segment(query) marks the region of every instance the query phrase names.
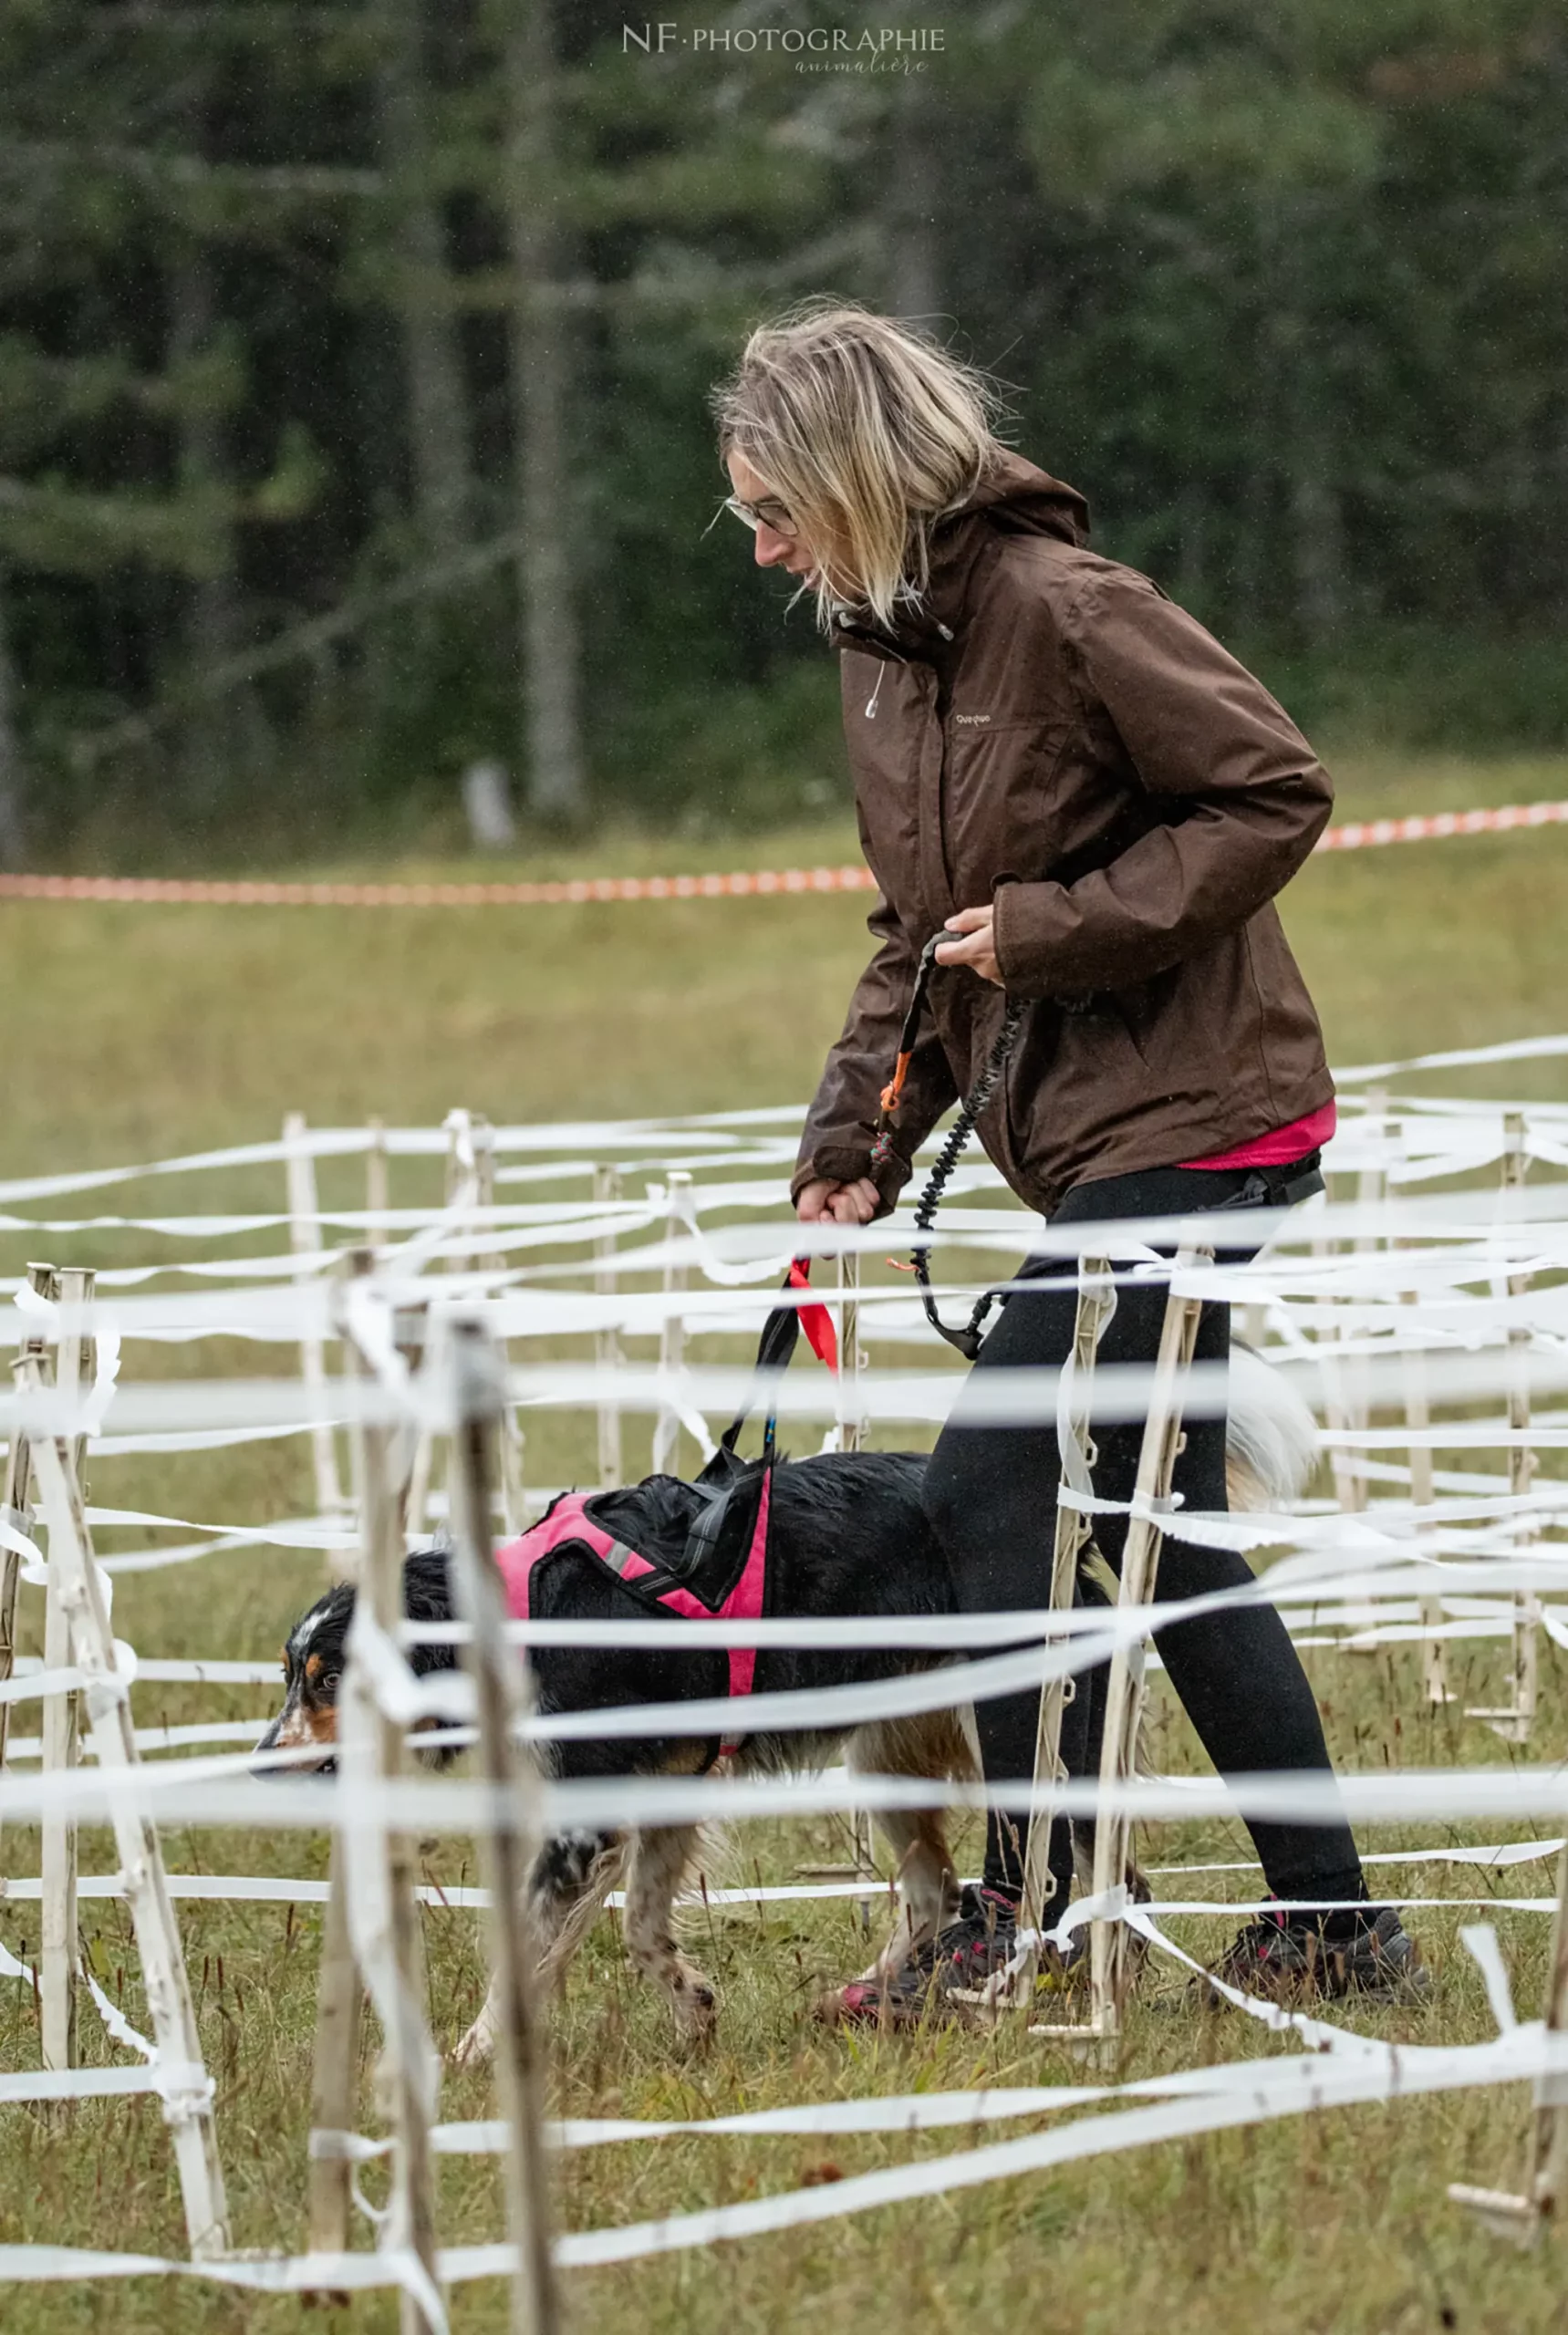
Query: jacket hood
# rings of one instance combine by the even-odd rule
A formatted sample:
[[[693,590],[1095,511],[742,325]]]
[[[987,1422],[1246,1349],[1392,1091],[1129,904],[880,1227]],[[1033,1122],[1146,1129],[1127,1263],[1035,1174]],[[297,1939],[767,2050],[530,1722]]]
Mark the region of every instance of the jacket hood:
[[[931,537],[929,580],[919,609],[902,608],[893,633],[882,633],[865,610],[846,603],[836,607],[836,622],[839,645],[866,644],[897,653],[940,656],[962,619],[970,577],[988,541],[996,533],[1048,535],[1076,547],[1087,543],[1090,515],[1085,496],[1007,448],[1001,450],[999,458],[964,503],[937,524]]]
[[[983,510],[994,524],[1009,532],[1049,535],[1081,547],[1089,538],[1089,510],[1085,497],[1075,488],[1047,473],[1010,449],[1002,449],[1001,458],[962,505],[938,529],[939,538],[954,522]]]

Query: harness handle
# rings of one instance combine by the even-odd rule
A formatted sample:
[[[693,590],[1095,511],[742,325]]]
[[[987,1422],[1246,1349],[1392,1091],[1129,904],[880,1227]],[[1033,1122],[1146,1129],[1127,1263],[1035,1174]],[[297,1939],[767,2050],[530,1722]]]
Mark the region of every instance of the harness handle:
[[[832,1317],[825,1304],[815,1300],[806,1303],[791,1303],[775,1307],[767,1314],[759,1340],[753,1388],[721,1439],[721,1449],[732,1458],[741,1431],[761,1397],[769,1396],[763,1437],[763,1461],[771,1465],[774,1456],[776,1424],[776,1396],[772,1392],[793,1358],[802,1330],[817,1358],[836,1375],[838,1370],[837,1339]],[[792,1260],[782,1290],[791,1293],[810,1290],[810,1260],[798,1256]]]

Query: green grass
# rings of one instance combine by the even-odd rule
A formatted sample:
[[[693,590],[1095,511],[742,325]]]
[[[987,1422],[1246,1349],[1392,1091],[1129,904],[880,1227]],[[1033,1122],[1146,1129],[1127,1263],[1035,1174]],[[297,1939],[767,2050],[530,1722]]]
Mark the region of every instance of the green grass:
[[[507,1121],[784,1103],[807,1095],[866,949],[862,901],[815,898],[458,914],[8,907],[0,928],[8,1012],[0,1176],[109,1164],[271,1135],[291,1106],[318,1123],[431,1123],[457,1101]],[[1366,2335],[1555,2327],[1568,2271],[1554,2247],[1521,2259],[1482,2235],[1445,2201],[1446,2182],[1516,2179],[1528,2102],[1518,2088],[1334,2114],[1171,2146],[776,2237],[572,2279],[575,2322],[601,2335],[708,2335],[903,2320],[937,2330],[1023,2319],[1087,2335],[1157,2319],[1168,2335],[1249,2335],[1261,2325]],[[1069,2062],[1012,2032],[875,2042],[826,2036],[807,2015],[814,1987],[866,1958],[852,1915],[830,1904],[697,1917],[694,1946],[725,1992],[720,2041],[699,2061],[676,2055],[660,2008],[628,1979],[612,1926],[599,1925],[554,2018],[554,2102],[572,2114],[692,2115],[878,2091],[1070,2079]],[[1327,857],[1308,867],[1283,905],[1337,1060],[1351,1063],[1560,1028],[1568,834],[1551,831]],[[276,1906],[185,1906],[182,1911],[240,2243],[299,2246],[317,1916]],[[129,2101],[57,2114],[0,2109],[0,2238],[182,2250],[167,2139],[152,2103]],[[577,2228],[735,2199],[971,2143],[941,2133],[848,2142],[670,2140],[576,2153],[559,2168],[562,2224]],[[115,1622],[130,1641],[163,1653],[266,1655],[321,1581],[317,1559],[268,1551],[119,1581]],[[1495,1737],[1421,1706],[1412,1657],[1312,1656],[1335,1754],[1351,1768],[1505,1759]],[[280,1516],[310,1504],[301,1452],[269,1446],[91,1464],[95,1498],[198,1519]],[[144,2283],[7,2290],[0,2307],[5,2335],[291,2329],[298,2306]],[[1341,762],[1341,816],[1568,794],[1568,763]],[[624,837],[484,872],[628,871],[849,858],[852,835],[819,828],[739,846]],[[1357,2017],[1366,2029],[1417,2040],[1479,2040],[1492,2025],[1450,1911],[1415,1920],[1438,1981],[1428,2010]],[[1149,1989],[1132,2018],[1120,2071],[1129,2077],[1269,2047],[1234,2022],[1200,2019]],[[319,1875],[323,1844],[308,1836],[174,1832],[166,1843],[173,1869]],[[447,2044],[467,2026],[484,1982],[472,1918],[437,1911],[425,1917],[433,2022]],[[274,1169],[31,1206],[30,1217],[280,1202],[281,1176]],[[832,1849],[826,1821],[742,1835],[714,1876],[781,1879]],[[175,1251],[150,1236],[6,1231],[5,1270],[34,1255],[109,1264]],[[449,2160],[441,2168],[443,2238],[493,2236],[501,2225],[489,2166]],[[86,1902],[82,1928],[102,1982],[142,2011],[124,1909]],[[1501,1877],[1420,1865],[1387,1873],[1384,1886],[1431,1895],[1548,1891],[1549,1864]],[[1501,1913],[1497,1921],[1524,2012],[1540,1999],[1548,1931],[1541,1916]],[[265,1696],[142,1686],[138,1719],[249,1716]],[[546,1417],[529,1431],[534,1479],[558,1481],[590,1460],[585,1424]],[[37,2064],[35,2007],[15,1983],[0,1988],[0,2066]],[[1154,1862],[1245,1854],[1240,1830],[1210,1823],[1145,1843]],[[1538,1760],[1568,1755],[1561,1655],[1546,1647]],[[244,1368],[245,1357],[221,1347],[130,1352],[130,1371]],[[1568,1072],[1554,1063],[1471,1080],[1471,1090],[1561,1096]],[[1465,1701],[1497,1699],[1499,1655],[1477,1645],[1459,1656]],[[506,2299],[492,2285],[459,2293],[456,2326],[503,2328]],[[1159,1706],[1158,1764],[1198,1765],[1183,1718]],[[452,2118],[491,2112],[483,2079],[450,2076],[442,2106]],[[36,1944],[36,1905],[0,1910],[11,1947]],[[434,1165],[400,1165],[394,1199],[431,1195]],[[386,2298],[358,2302],[344,2327],[391,2328]],[[431,1852],[434,1877],[463,1877],[461,1843]],[[108,1842],[84,1837],[83,1871],[112,1870]],[[6,1861],[35,1871],[33,1841],[9,1833]],[[327,1196],[355,1196],[358,1171],[334,1166]],[[1187,1943],[1212,1946],[1217,1925],[1189,1924]],[[83,2048],[106,2056],[89,2008]]]

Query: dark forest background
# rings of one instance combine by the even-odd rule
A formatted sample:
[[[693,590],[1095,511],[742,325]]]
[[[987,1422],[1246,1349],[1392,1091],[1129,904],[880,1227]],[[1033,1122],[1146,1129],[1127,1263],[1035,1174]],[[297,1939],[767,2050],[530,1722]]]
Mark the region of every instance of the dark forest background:
[[[933,0],[928,7],[755,0],[666,17],[667,36],[601,0],[8,0],[0,15],[0,855],[121,864],[310,855],[430,833],[475,759],[504,763],[524,818],[544,828],[633,817],[673,830],[799,817],[838,800],[832,660],[727,516],[707,533],[721,490],[705,398],[750,323],[791,297],[829,289],[926,321],[1011,385],[1018,444],[1090,494],[1099,546],[1146,569],[1258,665],[1303,721],[1372,742],[1492,751],[1568,741],[1568,20],[1537,0]]]

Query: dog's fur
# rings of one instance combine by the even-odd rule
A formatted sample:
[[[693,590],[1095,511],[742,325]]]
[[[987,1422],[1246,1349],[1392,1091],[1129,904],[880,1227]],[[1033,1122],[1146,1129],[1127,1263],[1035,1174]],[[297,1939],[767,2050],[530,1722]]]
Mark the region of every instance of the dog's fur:
[[[947,1561],[923,1513],[924,1455],[826,1454],[779,1466],[774,1480],[769,1541],[769,1614],[813,1618],[939,1615],[957,1610]],[[532,1873],[526,1912],[545,1978],[558,1977],[612,1888],[624,1877],[626,1944],[635,1967],[665,1991],[682,2037],[701,2042],[717,2016],[714,1988],[676,1945],[671,1915],[698,1839],[695,1826],[556,1835],[544,1845]],[[950,1709],[857,1728],[743,1735],[732,1762],[740,1772],[811,1771],[842,1754],[857,1772],[929,1779],[979,1779],[971,1714]],[[729,1673],[722,1648],[658,1647],[647,1639],[623,1648],[532,1647],[536,1704],[542,1715],[722,1698]],[[1264,1365],[1238,1349],[1228,1452],[1232,1507],[1276,1506],[1299,1489],[1316,1446],[1310,1414]],[[294,1627],[284,1651],[285,1705],[256,1747],[259,1766],[273,1750],[317,1750],[319,1768],[332,1764],[336,1697],[355,1595],[351,1585],[331,1588]],[[957,1885],[940,1808],[877,1812],[900,1879],[901,1918],[867,1977],[893,1973],[952,1915]],[[870,1646],[759,1649],[753,1690],[812,1692],[929,1671],[954,1656]],[[649,1609],[589,1553],[567,1544],[535,1570],[531,1609],[538,1619],[646,1621]],[[576,1739],[550,1746],[551,1771],[564,1779],[701,1772],[714,1758],[713,1739],[673,1734],[643,1738]],[[658,1561],[681,1550],[697,1494],[676,1479],[659,1475],[597,1501],[597,1518],[628,1544]],[[403,1588],[410,1618],[435,1622],[453,1619],[444,1555],[430,1551],[407,1559]],[[495,2036],[489,2000],[457,2051],[460,2063],[487,2059]],[[410,1660],[421,1675],[455,1666],[452,1646],[416,1645]]]

